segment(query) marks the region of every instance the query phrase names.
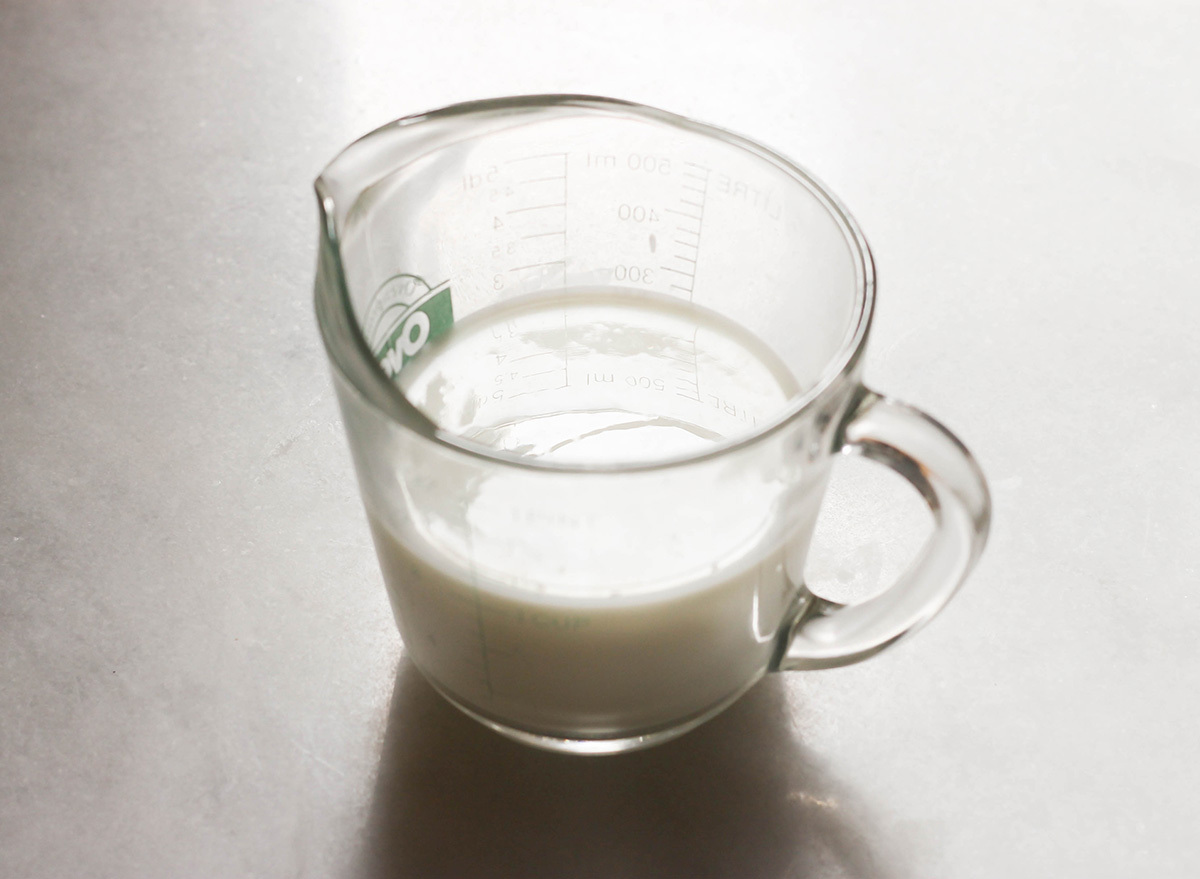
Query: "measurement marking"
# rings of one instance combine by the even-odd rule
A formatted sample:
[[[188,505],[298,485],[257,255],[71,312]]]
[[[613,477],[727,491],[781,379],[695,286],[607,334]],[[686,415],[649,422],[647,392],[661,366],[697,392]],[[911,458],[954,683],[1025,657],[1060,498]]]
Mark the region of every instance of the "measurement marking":
[[[677,290],[690,294],[694,292],[692,289],[693,288],[685,287],[675,284],[671,284],[670,287]]]
[[[699,216],[687,213],[683,211],[670,208],[664,208],[665,211],[673,213],[695,220],[701,220],[703,215]]]
[[[510,358],[510,362],[517,362],[527,360],[532,358],[553,355],[554,352],[550,351],[538,351],[535,352]]]
[[[558,175],[535,178],[517,181],[517,184],[520,185],[536,183],[557,180],[565,180],[565,174],[563,175]]]
[[[702,401],[698,393],[694,394],[689,394],[677,391],[675,395],[683,398],[693,400],[697,402],[702,402]]]
[[[567,314],[564,310],[563,318],[564,338],[564,342],[562,346],[563,358],[563,374],[564,388],[569,385],[569,374],[570,344],[568,322]],[[565,284],[565,263],[564,265],[564,286]]]
[[[506,213],[511,215],[523,212],[555,208],[563,208],[566,206],[565,202],[561,203],[552,203],[532,206],[509,210]]]
[[[566,260],[557,260],[555,261],[551,261],[515,267],[508,270],[511,272],[519,272],[524,270],[543,267],[564,265]]]
[[[555,152],[553,153],[541,154],[529,156],[521,157],[505,161],[505,164],[512,164],[527,161],[556,157],[562,158],[566,161],[567,153],[563,152]]]
[[[528,240],[545,237],[563,235],[561,236],[566,236],[566,229],[562,230],[558,230],[521,236],[521,240]]]
[[[563,238],[562,243],[563,249],[562,272],[563,276],[562,281],[563,287],[567,287],[568,279],[567,259],[568,253],[568,240],[566,232],[568,225],[568,212],[566,206],[568,202],[568,183],[567,176],[569,168],[569,156],[565,151],[562,155],[563,161],[563,173],[562,177],[563,183]]]
[[[694,243],[676,238],[676,245],[690,248],[693,253],[689,256],[679,253],[674,254],[676,259],[691,264],[692,268],[690,273],[664,266],[664,270],[673,272],[690,279],[690,286],[685,290],[682,286],[672,285],[676,289],[684,290],[687,294],[689,302],[693,300],[698,270],[699,247],[703,225],[708,182],[711,170],[704,166],[694,162],[683,162],[684,165],[695,170],[695,172],[685,171],[681,173],[688,179],[699,181],[698,184],[681,183],[681,188],[688,193],[696,193],[695,199],[679,198],[679,204],[698,209],[694,216],[681,210],[672,211],[697,222],[695,230],[686,228],[681,225],[676,227],[679,233],[694,237]],[[695,358],[692,367],[699,399],[699,369],[698,358]],[[698,326],[692,334],[693,352],[694,350]]]
[[[529,379],[546,375],[555,374],[561,371],[557,366],[556,368],[534,373],[525,375],[524,378]]]

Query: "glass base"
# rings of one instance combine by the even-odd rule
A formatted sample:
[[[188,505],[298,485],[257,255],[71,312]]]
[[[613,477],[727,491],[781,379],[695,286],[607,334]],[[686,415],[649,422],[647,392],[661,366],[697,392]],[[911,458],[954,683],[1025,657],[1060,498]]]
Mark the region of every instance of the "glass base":
[[[514,741],[544,750],[584,756],[616,754],[639,750],[668,742],[694,729],[714,717],[735,702],[753,685],[754,681],[716,705],[673,726],[636,735],[610,738],[571,738],[535,733],[513,728],[489,718],[464,705],[431,681],[435,689],[450,703],[468,716],[489,728]]]

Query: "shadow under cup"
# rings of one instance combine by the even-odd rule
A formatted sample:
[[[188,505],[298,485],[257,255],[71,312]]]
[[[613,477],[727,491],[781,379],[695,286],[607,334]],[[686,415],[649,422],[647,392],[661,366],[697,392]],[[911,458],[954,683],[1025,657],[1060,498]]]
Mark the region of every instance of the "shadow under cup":
[[[316,182],[323,216],[316,305],[374,539],[402,637],[414,663],[444,696],[491,727],[528,743],[580,753],[614,752],[663,741],[705,720],[737,698],[790,649],[797,620],[833,609],[803,588],[803,565],[832,458],[866,396],[858,379],[875,287],[869,251],[849,216],[808,174],[752,141],[660,111],[604,99],[552,96],[473,103],[399,121],[349,146]]]
[[[363,879],[431,879],[435,877],[522,877],[532,879],[632,876],[693,877],[765,877],[879,879],[907,874],[910,842],[887,831],[867,801],[801,742],[796,723],[804,708],[789,704],[781,680],[765,681],[704,728],[666,746],[595,761],[520,747],[484,729],[445,704],[406,660],[400,661],[358,875]]]

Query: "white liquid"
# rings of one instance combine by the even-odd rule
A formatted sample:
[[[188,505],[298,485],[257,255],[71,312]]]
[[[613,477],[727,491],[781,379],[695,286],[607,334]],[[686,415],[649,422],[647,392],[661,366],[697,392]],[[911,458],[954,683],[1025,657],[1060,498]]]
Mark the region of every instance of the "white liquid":
[[[404,642],[413,660],[446,693],[480,715],[529,732],[573,738],[602,738],[652,731],[704,714],[736,696],[764,670],[792,602],[819,491],[797,500],[794,481],[756,471],[752,459],[632,474],[575,475],[484,465],[452,472],[445,459],[404,462],[405,516],[371,518],[376,545]],[[468,317],[407,365],[398,378],[408,397],[442,428],[511,453],[577,462],[650,461],[695,452],[745,433],[772,416],[799,390],[776,356],[739,326],[683,301],[601,289],[489,309]]]
[[[397,378],[407,397],[441,428],[496,449],[575,463],[653,461],[699,451],[717,442],[747,434],[774,415],[801,389],[779,357],[745,329],[716,313],[678,298],[608,287],[519,300],[482,310],[455,324],[449,334],[422,352]]]

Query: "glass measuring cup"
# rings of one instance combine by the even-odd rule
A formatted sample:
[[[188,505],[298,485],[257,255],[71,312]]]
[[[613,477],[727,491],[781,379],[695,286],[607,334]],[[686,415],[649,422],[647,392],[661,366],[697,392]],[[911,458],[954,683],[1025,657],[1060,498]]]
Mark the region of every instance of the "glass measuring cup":
[[[322,222],[315,302],[362,494],[398,625],[410,659],[450,701],[490,727],[529,744],[578,753],[614,753],[663,741],[694,727],[727,706],[769,670],[829,668],[868,658],[931,619],[957,589],[984,547],[990,512],[986,483],[968,451],[933,419],[863,388],[859,375],[876,292],[868,245],[845,209],[806,172],[755,142],[675,115],[615,100],[575,96],[534,96],[469,103],[399,120],[348,146],[316,180]],[[803,565],[832,461],[837,452],[858,453],[896,470],[920,491],[935,516],[935,531],[904,577],[879,596],[851,607],[824,600],[804,587]]]

